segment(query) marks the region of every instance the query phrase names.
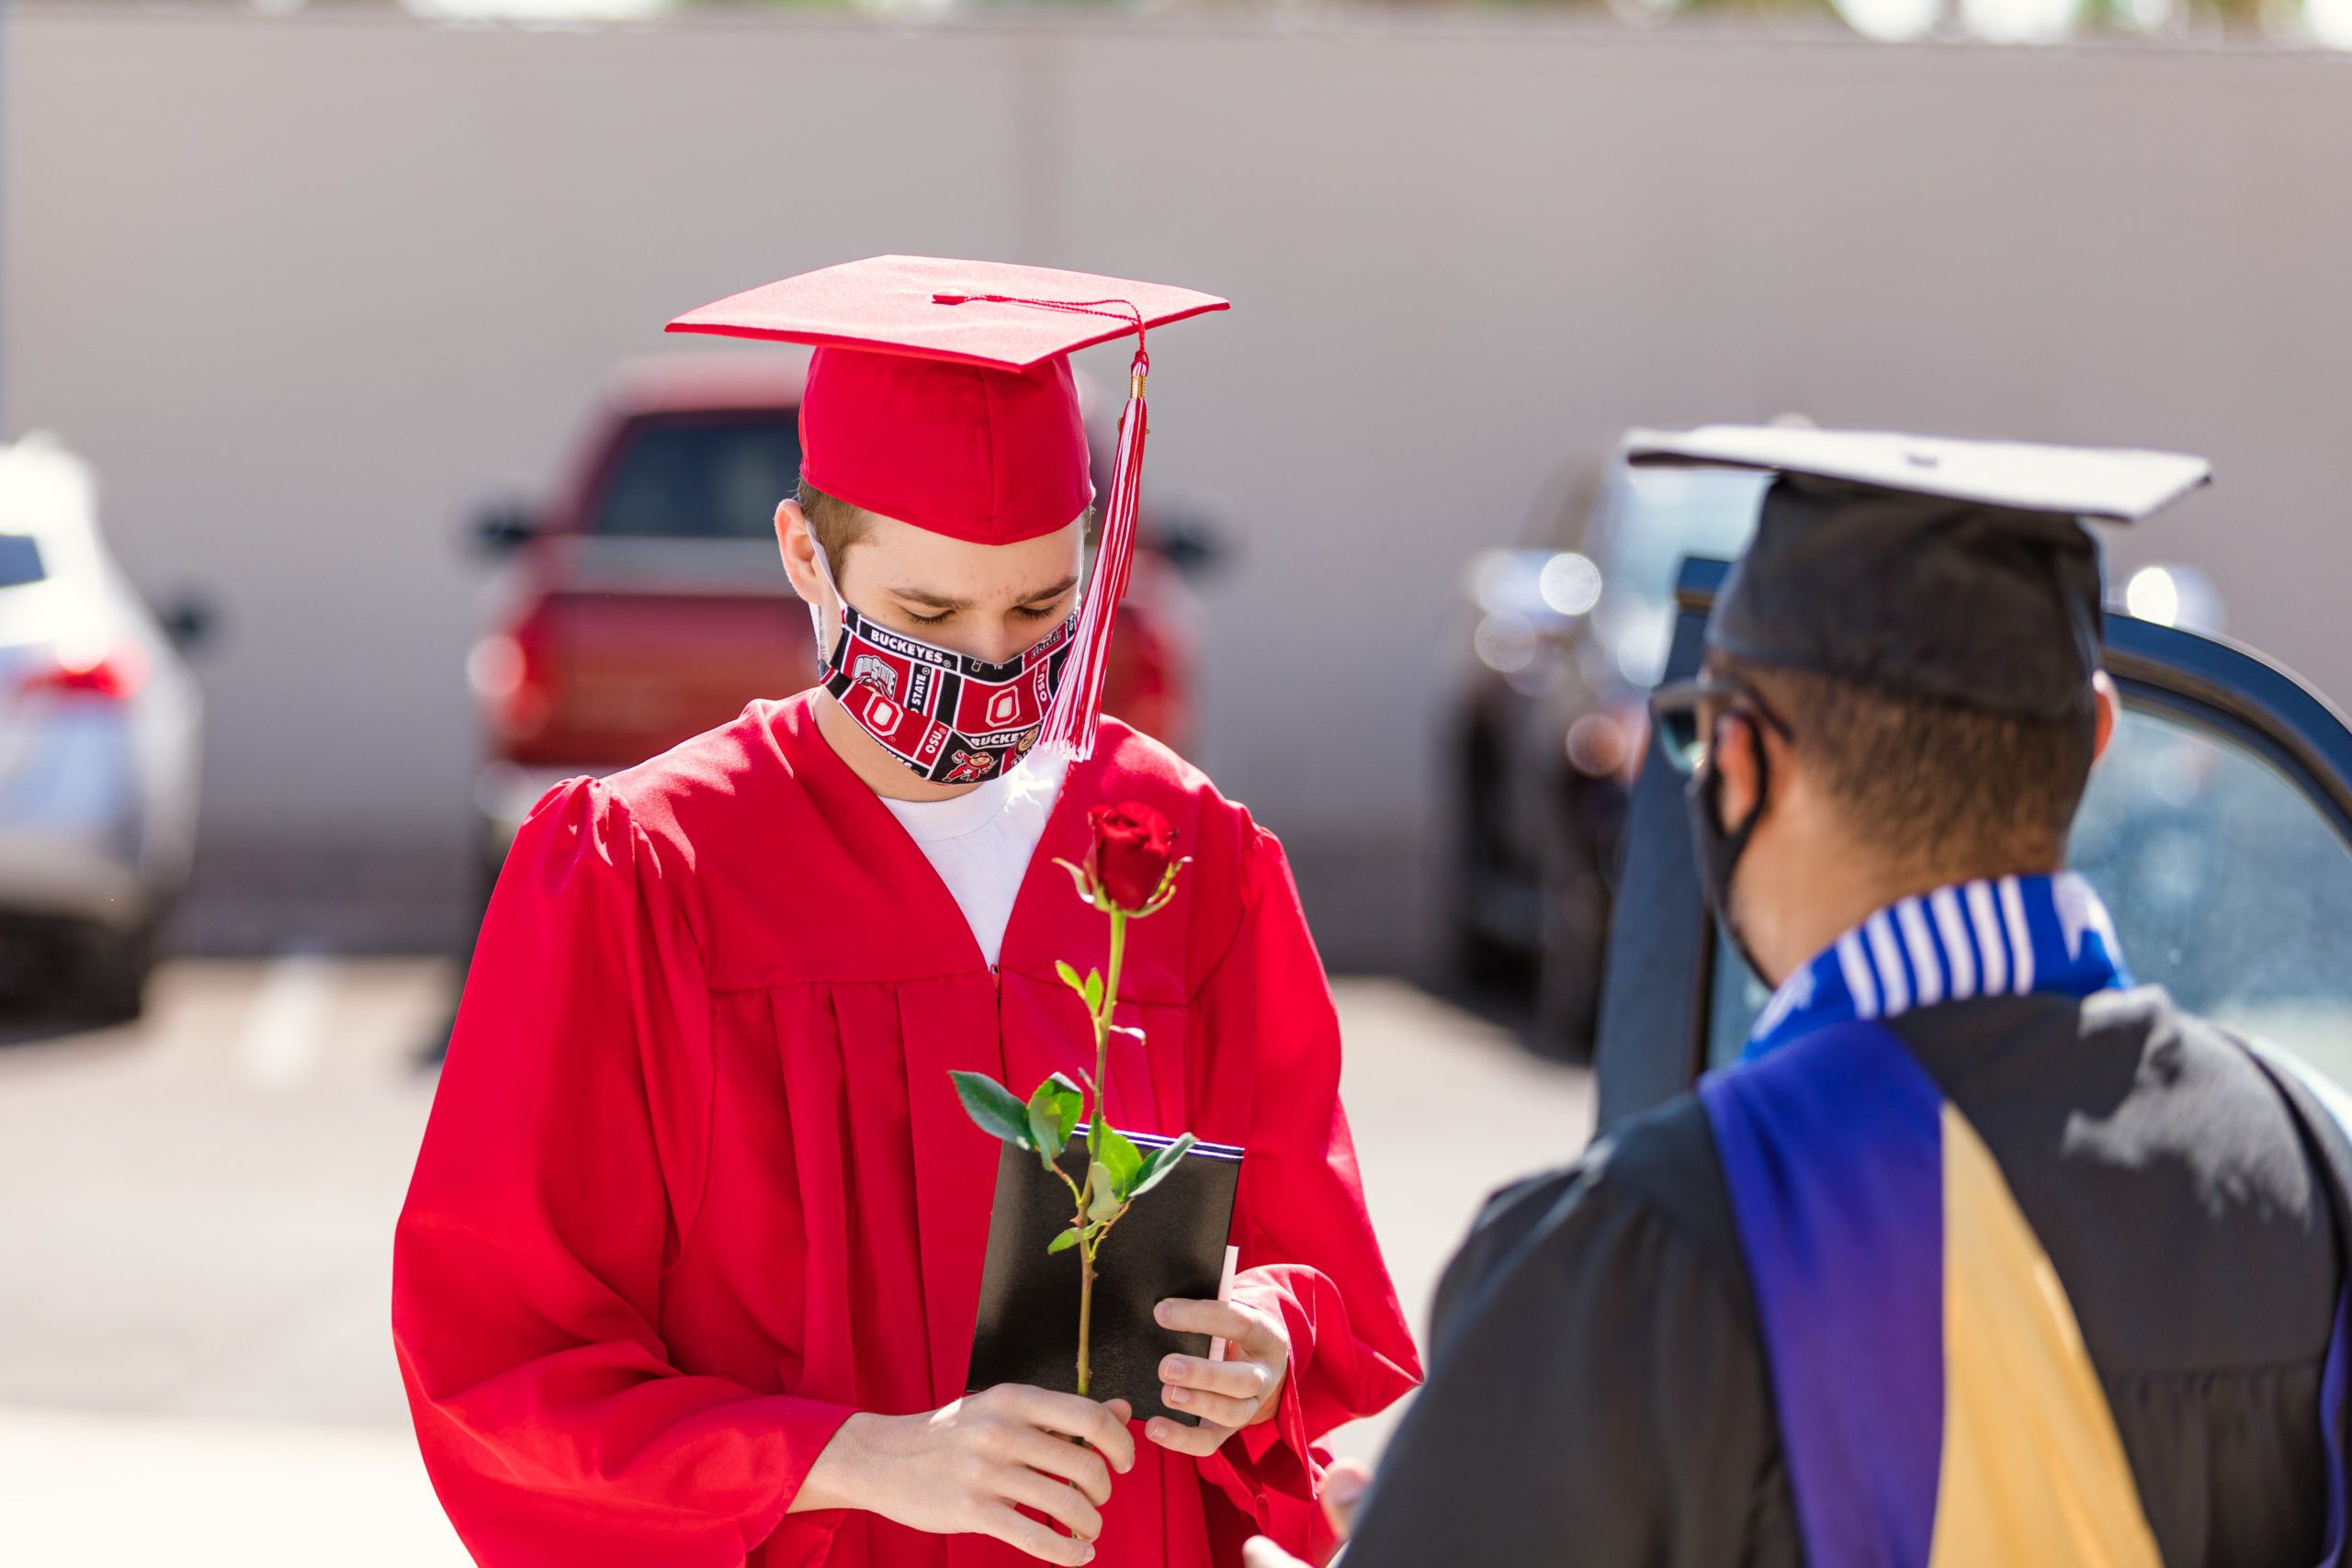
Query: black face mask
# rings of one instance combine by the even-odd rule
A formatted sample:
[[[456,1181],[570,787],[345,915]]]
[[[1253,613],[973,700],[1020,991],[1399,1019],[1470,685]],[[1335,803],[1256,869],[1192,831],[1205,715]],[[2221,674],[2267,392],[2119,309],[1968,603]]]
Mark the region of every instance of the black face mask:
[[[1748,723],[1756,764],[1757,797],[1747,817],[1734,829],[1725,829],[1721,818],[1721,777],[1711,757],[1691,774],[1686,787],[1686,804],[1700,882],[1710,908],[1749,968],[1761,977],[1764,972],[1740,931],[1734,916],[1731,897],[1733,879],[1740,858],[1767,807],[1769,797],[1769,752],[1753,729],[1754,720],[1741,716]]]

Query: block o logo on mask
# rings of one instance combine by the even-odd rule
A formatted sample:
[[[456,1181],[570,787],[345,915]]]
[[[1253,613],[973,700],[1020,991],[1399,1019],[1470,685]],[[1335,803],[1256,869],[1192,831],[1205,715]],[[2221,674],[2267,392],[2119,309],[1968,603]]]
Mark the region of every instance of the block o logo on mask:
[[[820,670],[822,684],[858,725],[914,772],[935,782],[966,783],[1000,774],[1029,751],[1050,705],[1078,621],[1075,614],[1013,660],[991,664],[875,625],[844,603],[839,637]],[[986,736],[986,743],[958,726],[958,715]]]

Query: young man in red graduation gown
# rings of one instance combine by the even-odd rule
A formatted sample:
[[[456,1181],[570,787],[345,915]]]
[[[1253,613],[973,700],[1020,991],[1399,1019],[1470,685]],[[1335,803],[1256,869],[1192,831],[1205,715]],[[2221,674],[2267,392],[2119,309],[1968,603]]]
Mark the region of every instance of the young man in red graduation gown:
[[[1340,1049],[1331,999],[1279,844],[1189,764],[1093,708],[1130,544],[1143,423],[1141,352],[1092,581],[1079,584],[1091,486],[1067,353],[1223,304],[1187,291],[1035,269],[886,257],[783,281],[695,311],[673,327],[819,344],[803,397],[804,501],[778,508],[786,567],[817,617],[829,679],[628,771],[552,789],[520,830],[486,919],[395,1248],[394,1335],[427,1470],[462,1539],[489,1567],[1007,1568],[1031,1560],[1138,1568],[1232,1564],[1253,1531],[1320,1551],[1318,1435],[1391,1403],[1418,1378],[1418,1359],[1367,1220],[1338,1089]],[[998,1147],[957,1103],[951,1068],[1021,1086],[1092,1064],[1087,1014],[1054,968],[1098,955],[1104,925],[1053,862],[1085,858],[1091,807],[1134,801],[1166,816],[1191,858],[1172,906],[1130,932],[1117,1036],[1104,1093],[1114,1123],[1245,1146],[1233,1231],[1242,1269],[1228,1302],[1164,1303],[1161,1323],[1231,1341],[1225,1362],[1170,1356],[1160,1375],[1197,1428],[1036,1388],[965,1389]]]

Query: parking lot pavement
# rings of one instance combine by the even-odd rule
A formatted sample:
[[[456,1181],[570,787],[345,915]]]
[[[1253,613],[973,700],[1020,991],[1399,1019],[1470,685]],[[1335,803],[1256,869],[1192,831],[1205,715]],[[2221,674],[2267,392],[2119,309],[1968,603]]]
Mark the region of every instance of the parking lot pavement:
[[[440,1517],[411,1448],[387,1327],[390,1236],[433,1088],[417,1057],[447,1023],[456,971],[435,959],[350,959],[292,953],[269,961],[182,961],[159,974],[148,1018],[122,1030],[63,1032],[35,1020],[0,1021],[0,1561],[39,1568],[145,1563],[426,1568],[466,1561]],[[1525,1057],[1501,1030],[1400,981],[1349,978],[1335,987],[1350,1044],[1346,1087],[1372,1211],[1418,1330],[1440,1267],[1485,1192],[1509,1176],[1565,1156],[1590,1124],[1588,1078]],[[1388,1428],[1384,1419],[1340,1434],[1341,1450],[1371,1454]]]
[[[1589,1073],[1540,1061],[1518,1046],[1510,1032],[1401,980],[1346,977],[1334,984],[1348,1050],[1343,1089],[1374,1225],[1416,1336],[1427,1344],[1428,1309],[1442,1270],[1485,1197],[1507,1180],[1569,1157],[1591,1131],[1594,1106]],[[1372,1460],[1401,1412],[1401,1406],[1333,1434],[1334,1451]]]
[[[28,1568],[112,1568],[166,1563],[172,1568],[465,1568],[471,1561],[442,1517],[406,1432],[386,1426],[345,1427],[0,1408],[0,1560]]]

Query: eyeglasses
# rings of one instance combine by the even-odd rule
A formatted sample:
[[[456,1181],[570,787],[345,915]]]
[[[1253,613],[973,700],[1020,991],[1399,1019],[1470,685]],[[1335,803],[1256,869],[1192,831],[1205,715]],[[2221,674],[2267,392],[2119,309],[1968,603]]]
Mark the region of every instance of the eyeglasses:
[[[1649,702],[1652,721],[1667,761],[1679,773],[1688,776],[1703,766],[1715,725],[1729,713],[1740,712],[1758,720],[1788,739],[1794,739],[1791,728],[1752,686],[1739,681],[1703,676],[1664,685],[1653,693]]]

